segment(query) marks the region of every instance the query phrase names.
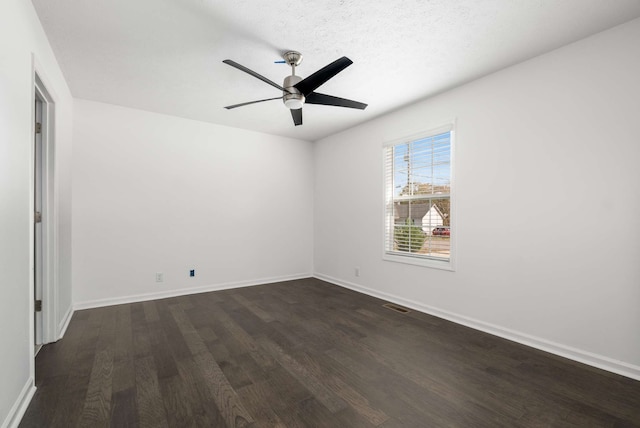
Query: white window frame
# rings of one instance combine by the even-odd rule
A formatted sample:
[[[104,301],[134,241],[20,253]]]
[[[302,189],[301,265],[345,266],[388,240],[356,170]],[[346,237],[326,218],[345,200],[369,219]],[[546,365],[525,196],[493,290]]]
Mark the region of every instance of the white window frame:
[[[455,271],[457,230],[456,225],[457,207],[455,203],[455,120],[451,120],[440,126],[435,127],[390,141],[384,142],[382,146],[382,186],[383,190],[382,207],[383,224],[382,237],[382,259],[386,261],[402,263],[444,270]],[[387,205],[393,189],[389,189],[387,183],[386,154],[388,147],[404,144],[437,135],[450,131],[450,150],[451,154],[450,165],[450,216],[449,220],[451,233],[450,242],[450,256],[448,260],[420,256],[408,253],[404,254],[389,251],[387,247],[387,233],[390,226],[389,221],[393,222],[393,219],[388,218],[388,212]]]

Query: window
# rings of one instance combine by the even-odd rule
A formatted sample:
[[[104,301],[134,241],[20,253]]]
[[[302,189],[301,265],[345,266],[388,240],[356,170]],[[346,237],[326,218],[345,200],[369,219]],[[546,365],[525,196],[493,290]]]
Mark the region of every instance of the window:
[[[452,252],[451,237],[456,232],[452,228],[452,206],[451,199],[453,126],[447,126],[415,137],[387,144],[384,149],[385,197],[385,222],[384,259],[441,268],[451,269]]]

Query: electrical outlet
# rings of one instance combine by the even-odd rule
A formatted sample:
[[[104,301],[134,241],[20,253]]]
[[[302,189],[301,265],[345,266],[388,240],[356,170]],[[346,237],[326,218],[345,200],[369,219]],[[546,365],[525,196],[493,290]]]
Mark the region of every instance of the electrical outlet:
[[[354,272],[356,277],[360,277],[360,269],[359,267],[355,267],[355,271]]]
[[[190,270],[189,275],[191,277],[195,277],[195,270],[193,269],[194,270]]]
[[[164,278],[164,277],[163,273],[159,272],[157,272],[156,275],[156,282],[163,282]]]

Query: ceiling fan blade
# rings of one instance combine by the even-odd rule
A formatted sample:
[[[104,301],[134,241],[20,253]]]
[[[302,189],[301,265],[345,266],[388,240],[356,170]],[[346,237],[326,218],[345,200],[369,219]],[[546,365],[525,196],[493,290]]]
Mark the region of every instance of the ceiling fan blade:
[[[282,97],[273,97],[275,98],[271,98],[259,100],[248,102],[237,104],[223,107],[226,109],[231,109],[243,106],[267,101],[274,100],[282,99]]]
[[[367,106],[367,104],[347,99],[337,97],[320,93],[312,92],[305,99],[305,103],[310,104],[316,104],[325,105],[336,106],[359,109],[364,110]]]
[[[306,96],[312,92],[341,71],[353,63],[349,58],[344,56],[326,66],[294,85],[294,87]]]
[[[259,74],[239,64],[232,60],[227,59],[222,62],[227,64],[255,77],[272,86],[276,88],[285,92],[289,92],[282,87],[278,84]]]
[[[302,125],[302,108],[298,109],[290,109],[291,113],[295,126]]]

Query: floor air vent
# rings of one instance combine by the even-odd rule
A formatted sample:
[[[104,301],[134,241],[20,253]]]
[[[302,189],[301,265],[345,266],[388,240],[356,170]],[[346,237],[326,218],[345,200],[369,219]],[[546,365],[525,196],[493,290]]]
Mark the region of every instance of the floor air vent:
[[[410,310],[400,306],[390,303],[383,304],[383,308],[384,307],[394,311],[405,314],[410,312]]]

